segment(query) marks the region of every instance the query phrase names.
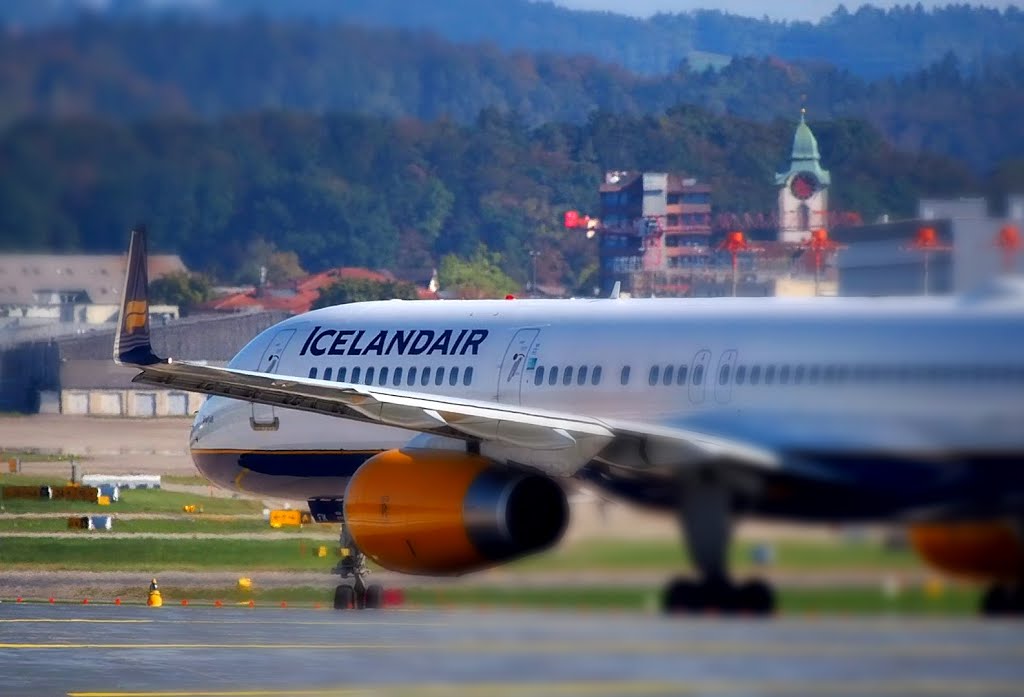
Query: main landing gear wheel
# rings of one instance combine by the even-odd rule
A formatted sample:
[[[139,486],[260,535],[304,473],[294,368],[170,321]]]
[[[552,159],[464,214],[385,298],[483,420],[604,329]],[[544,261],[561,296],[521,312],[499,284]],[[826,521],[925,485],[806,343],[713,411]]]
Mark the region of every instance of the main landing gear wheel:
[[[383,589],[380,585],[372,584],[366,588],[363,598],[363,602],[362,606],[366,609],[378,609],[382,607],[383,593]]]
[[[332,572],[346,581],[336,587],[334,597],[334,608],[338,610],[365,609],[374,609],[382,607],[383,589],[378,585],[366,585],[365,580],[370,572],[363,554],[348,531],[348,526],[342,523],[339,541],[342,557]]]
[[[764,581],[756,580],[737,586],[725,581],[713,581],[697,582],[687,579],[678,579],[669,584],[663,596],[663,610],[668,614],[689,614],[708,613],[713,614],[772,615],[775,610],[775,599],[773,591]]]
[[[1018,586],[1013,586],[1001,584],[994,584],[983,594],[981,602],[981,612],[984,616],[995,617],[1024,617],[1024,585]]]
[[[383,607],[383,588],[379,585],[373,584],[364,588],[359,584],[352,585],[346,584],[336,586],[334,597],[334,609],[341,610],[364,609],[378,609]]]
[[[355,589],[349,585],[338,585],[335,590],[333,608],[339,610],[354,609],[356,606],[356,598]]]

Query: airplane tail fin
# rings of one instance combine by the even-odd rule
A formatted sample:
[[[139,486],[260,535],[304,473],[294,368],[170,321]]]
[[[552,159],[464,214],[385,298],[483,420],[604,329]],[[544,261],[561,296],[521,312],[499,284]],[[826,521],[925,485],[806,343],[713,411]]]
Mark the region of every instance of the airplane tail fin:
[[[152,351],[150,335],[146,233],[144,226],[138,225],[132,232],[128,255],[127,271],[122,296],[117,330],[114,338],[113,357],[115,362],[124,365],[150,365],[161,361]]]

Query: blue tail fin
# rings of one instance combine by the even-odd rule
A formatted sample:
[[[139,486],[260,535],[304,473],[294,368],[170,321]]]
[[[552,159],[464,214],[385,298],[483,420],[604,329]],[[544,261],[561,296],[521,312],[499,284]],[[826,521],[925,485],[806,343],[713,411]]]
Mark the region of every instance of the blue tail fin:
[[[116,363],[131,365],[149,365],[161,361],[152,351],[150,335],[147,258],[145,227],[140,225],[133,229],[129,248],[127,269],[119,316],[118,327],[114,341],[113,356]]]

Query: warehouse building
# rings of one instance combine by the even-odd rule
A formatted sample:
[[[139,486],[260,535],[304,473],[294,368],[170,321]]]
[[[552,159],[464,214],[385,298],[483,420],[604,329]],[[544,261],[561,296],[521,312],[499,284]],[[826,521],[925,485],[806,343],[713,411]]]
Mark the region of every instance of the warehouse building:
[[[112,360],[113,326],[88,332],[53,336],[45,340],[20,342],[0,349],[0,410],[29,413],[42,412],[84,415],[134,417],[183,416],[195,413],[204,397],[176,390],[163,390],[130,382],[137,371],[116,366]],[[256,312],[213,316],[198,316],[170,322],[152,327],[152,339],[155,351],[160,355],[224,366],[254,335],[290,316],[285,312]]]

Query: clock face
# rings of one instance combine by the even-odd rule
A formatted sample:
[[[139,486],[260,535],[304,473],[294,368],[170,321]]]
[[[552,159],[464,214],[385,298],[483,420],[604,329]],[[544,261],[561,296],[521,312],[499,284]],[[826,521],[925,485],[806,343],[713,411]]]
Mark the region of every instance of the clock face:
[[[816,178],[813,174],[805,173],[800,173],[793,178],[790,185],[790,189],[793,195],[802,201],[808,199],[818,190],[818,183]]]

